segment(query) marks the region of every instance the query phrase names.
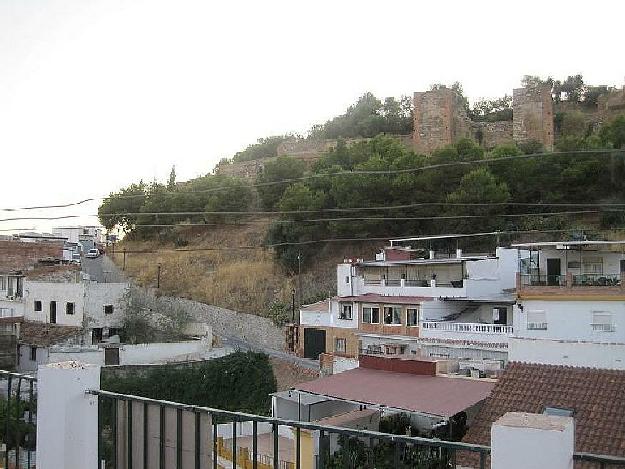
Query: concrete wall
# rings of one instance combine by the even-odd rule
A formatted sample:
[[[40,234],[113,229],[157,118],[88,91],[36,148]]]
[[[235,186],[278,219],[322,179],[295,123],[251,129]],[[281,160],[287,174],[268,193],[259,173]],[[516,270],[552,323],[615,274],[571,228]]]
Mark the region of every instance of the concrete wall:
[[[621,301],[595,301],[590,296],[590,301],[574,301],[556,300],[552,301],[538,300],[522,300],[523,309],[515,308],[514,315],[514,337],[565,340],[577,340],[593,342],[614,343],[625,343],[625,304]],[[613,331],[609,332],[592,330],[593,312],[604,312],[612,314]],[[528,313],[544,311],[547,324],[547,330],[536,330],[528,329]]]
[[[545,364],[625,370],[625,344],[621,343],[596,343],[577,341],[563,341],[544,339],[511,338],[509,342],[509,360],[523,362]]]
[[[137,365],[170,362],[180,362],[201,359],[211,351],[210,343],[205,340],[190,341],[171,343],[129,344],[120,346],[120,365]],[[48,362],[54,363],[72,360],[93,364],[104,365],[104,348],[85,348],[57,347],[50,350]],[[226,353],[215,353],[216,356],[222,356]]]

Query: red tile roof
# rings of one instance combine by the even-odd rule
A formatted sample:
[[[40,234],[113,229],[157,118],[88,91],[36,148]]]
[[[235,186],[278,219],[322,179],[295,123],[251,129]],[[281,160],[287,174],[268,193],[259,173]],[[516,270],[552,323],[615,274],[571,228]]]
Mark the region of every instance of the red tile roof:
[[[546,406],[570,409],[574,410],[576,451],[619,456],[625,456],[625,371],[519,363],[510,363],[481,409],[463,441],[470,443],[490,445],[490,431],[492,423],[507,412],[519,412],[542,413]],[[465,454],[466,460],[464,465],[477,467],[477,461]]]
[[[296,385],[296,389],[312,393],[336,398],[416,412],[426,413],[443,417],[449,417],[485,399],[493,388],[494,383],[469,379],[419,375],[361,368],[357,368],[337,374]]]
[[[371,293],[367,293],[359,296],[335,297],[340,301],[369,302],[376,303],[399,304],[417,304],[423,301],[432,301],[433,297],[419,296],[401,296],[383,295]]]

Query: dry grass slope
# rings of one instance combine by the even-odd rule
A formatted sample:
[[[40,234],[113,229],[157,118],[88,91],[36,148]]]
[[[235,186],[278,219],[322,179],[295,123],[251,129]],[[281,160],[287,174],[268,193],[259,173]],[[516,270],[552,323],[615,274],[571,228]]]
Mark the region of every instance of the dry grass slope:
[[[117,246],[113,258],[117,265],[121,267],[123,263],[122,250],[134,251],[149,250],[155,253],[126,254],[126,272],[138,283],[144,286],[156,286],[157,264],[161,263],[161,294],[182,297],[239,311],[265,316],[270,305],[276,300],[290,305],[292,288],[298,286],[298,281],[275,262],[272,250],[263,248],[251,249],[235,249],[239,246],[257,246],[263,244],[270,219],[263,219],[251,224],[181,228],[175,236],[188,244],[181,249],[207,249],[203,251],[178,251],[173,241],[124,241]],[[350,245],[342,244],[321,245],[314,265],[303,269],[301,281],[304,302],[335,294],[336,284],[335,265],[346,257],[356,257],[371,256],[379,243]]]

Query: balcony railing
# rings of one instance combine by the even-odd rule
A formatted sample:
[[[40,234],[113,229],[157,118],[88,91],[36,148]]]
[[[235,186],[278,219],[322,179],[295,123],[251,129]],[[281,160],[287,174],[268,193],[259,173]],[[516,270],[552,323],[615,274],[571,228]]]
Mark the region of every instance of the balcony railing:
[[[496,334],[511,335],[513,332],[513,326],[494,324],[470,323],[444,322],[429,321],[427,322],[422,322],[421,327],[424,330],[433,330],[450,332],[465,333],[488,334]]]
[[[36,465],[35,447],[36,443],[36,378],[27,375],[0,370],[0,405],[2,409],[2,423],[3,427],[2,442],[4,449],[0,455],[1,460],[0,467],[22,469],[34,469]]]
[[[443,280],[421,279],[364,279],[364,286],[371,286],[394,287],[429,287],[433,286],[440,287],[462,288],[465,285],[463,279],[442,281]]]
[[[620,286],[621,282],[621,277],[617,274],[583,274],[579,275],[572,275],[572,286],[579,286],[604,287],[615,286]]]
[[[388,463],[387,454],[393,455],[393,467],[415,468],[420,467],[456,467],[456,455],[458,451],[476,453],[481,467],[485,467],[490,450],[488,446],[338,427],[196,406],[105,391],[87,391],[99,397],[99,461],[112,468],[129,467],[147,468],[159,466],[155,462],[169,460],[176,461],[176,467],[183,467],[183,459],[190,458],[191,466],[216,469],[220,467],[256,467],[253,462],[262,460],[263,467],[297,469],[310,466],[320,469],[331,467],[353,467],[348,460],[358,451],[358,457],[367,460],[366,467],[380,467]],[[285,461],[281,447],[285,442],[285,429],[291,434],[288,442],[294,461]],[[304,436],[318,438],[318,452],[313,453],[311,444],[301,444]],[[251,435],[243,437],[240,433],[242,422],[251,428]],[[261,434],[270,453],[261,456]],[[220,428],[231,427],[226,438],[219,434]],[[329,440],[332,435],[339,436],[338,440]],[[262,433],[268,427],[270,431]]]
[[[566,287],[567,283],[565,275],[556,275],[534,274],[520,274],[521,282],[521,286],[545,286],[562,287]]]

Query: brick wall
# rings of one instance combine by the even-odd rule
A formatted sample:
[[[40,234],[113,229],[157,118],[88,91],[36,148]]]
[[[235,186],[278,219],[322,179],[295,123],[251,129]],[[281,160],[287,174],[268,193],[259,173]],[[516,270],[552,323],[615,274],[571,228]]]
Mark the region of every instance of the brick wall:
[[[0,272],[8,272],[20,270],[24,271],[32,268],[40,259],[49,257],[53,258],[62,259],[63,255],[63,245],[59,243],[48,242],[44,243],[35,243],[16,241],[0,241]]]
[[[437,365],[436,361],[425,361],[408,359],[372,356],[368,355],[363,355],[359,357],[359,366],[364,368],[414,374],[419,375],[436,376],[437,372]]]

